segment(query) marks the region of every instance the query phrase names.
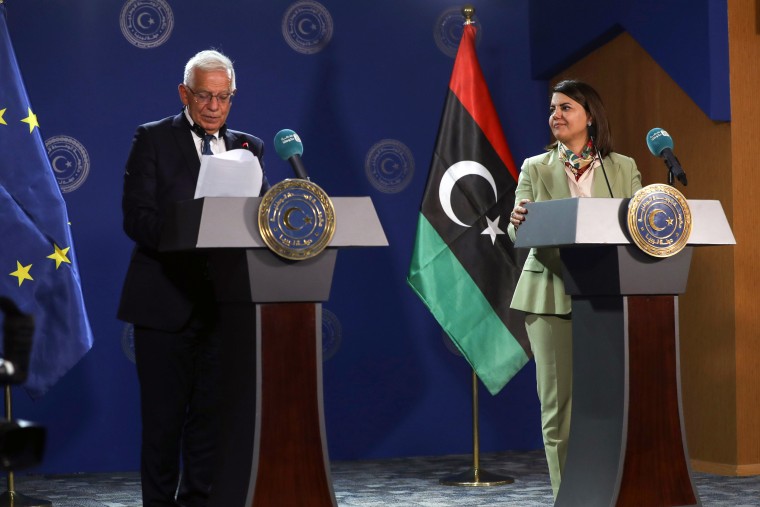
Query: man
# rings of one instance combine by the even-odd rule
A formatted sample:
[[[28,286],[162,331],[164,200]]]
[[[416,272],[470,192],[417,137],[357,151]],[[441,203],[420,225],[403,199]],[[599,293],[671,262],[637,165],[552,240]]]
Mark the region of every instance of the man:
[[[144,507],[204,507],[210,490],[217,428],[217,379],[219,338],[216,333],[217,311],[204,255],[197,253],[165,253],[158,250],[166,210],[176,202],[193,198],[199,172],[201,155],[241,148],[250,150],[261,161],[264,146],[259,138],[226,128],[226,121],[236,89],[233,63],[219,51],[200,51],[187,62],[178,93],[184,107],[179,115],[140,126],[135,135],[126,167],[122,207],[124,231],[136,243],[124,284],[118,315],[121,320],[133,323],[137,372],[140,385],[142,428],[141,471],[143,501]]]

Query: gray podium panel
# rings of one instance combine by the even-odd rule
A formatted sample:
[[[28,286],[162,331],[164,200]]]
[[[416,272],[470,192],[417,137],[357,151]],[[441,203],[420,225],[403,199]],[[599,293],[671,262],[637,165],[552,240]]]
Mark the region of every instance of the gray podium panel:
[[[692,215],[693,227],[688,243],[690,245],[731,245],[736,244],[736,242],[720,202],[716,200],[688,200],[689,206]]]
[[[560,252],[566,293],[572,296],[595,296],[661,294],[683,294],[686,290],[693,248],[688,246],[675,256],[666,258],[655,258],[643,252],[633,245],[606,245],[604,246],[588,246],[572,248],[562,248]]]
[[[175,207],[168,212],[160,246],[160,250],[188,250],[212,248],[267,248],[258,230],[258,209],[262,198],[208,197],[178,203]],[[327,248],[362,246],[360,247],[388,246],[388,242],[371,201],[370,197],[337,197],[331,199],[335,208],[336,220],[336,232]]]
[[[314,258],[297,261],[286,261],[266,249],[214,249],[209,252],[209,270],[214,283],[217,300],[221,302],[253,302],[258,303],[321,302],[329,300],[333,272],[337,257],[337,249],[327,249]]]
[[[519,248],[528,247],[552,247],[598,245],[619,245],[631,243],[627,226],[627,210],[630,199],[590,198],[570,198],[526,204],[528,214],[516,237],[515,246]],[[687,200],[692,217],[692,230],[687,245],[728,245],[736,243],[720,202],[715,200]]]
[[[525,222],[520,226],[515,243],[515,247],[555,247],[575,245],[630,244],[624,219],[629,199],[589,198],[571,198],[527,204],[528,213]]]

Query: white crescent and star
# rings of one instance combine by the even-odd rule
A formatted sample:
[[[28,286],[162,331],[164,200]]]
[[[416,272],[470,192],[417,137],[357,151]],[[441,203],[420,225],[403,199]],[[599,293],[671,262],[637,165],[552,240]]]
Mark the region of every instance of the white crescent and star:
[[[490,185],[493,191],[495,203],[498,198],[498,193],[495,181],[489,170],[481,164],[474,161],[466,160],[457,162],[447,169],[442,178],[439,187],[439,200],[442,208],[447,217],[453,222],[464,227],[471,227],[459,220],[454,212],[451,203],[451,193],[458,180],[465,176],[473,175],[484,178]],[[497,216],[495,220],[486,217],[488,226],[481,234],[490,236],[494,245],[496,237],[501,234],[506,234],[499,227],[500,216]]]
[[[497,236],[501,234],[506,234],[498,226],[500,220],[500,216],[497,216],[496,220],[492,221],[489,217],[486,216],[488,227],[480,233],[484,235],[488,234],[491,238],[493,244],[495,244],[495,240]]]

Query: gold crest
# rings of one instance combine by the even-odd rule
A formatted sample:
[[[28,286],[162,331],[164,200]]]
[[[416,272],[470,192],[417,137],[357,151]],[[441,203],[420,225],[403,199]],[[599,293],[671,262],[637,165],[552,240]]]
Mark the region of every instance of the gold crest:
[[[273,186],[261,200],[258,212],[259,229],[263,240],[270,250],[284,258],[292,260],[304,260],[318,255],[331,241],[335,231],[336,219],[333,204],[329,197],[318,185],[303,179],[287,179]]]
[[[645,187],[636,192],[629,202],[628,209],[628,230],[634,243],[643,251],[651,256],[663,258],[677,254],[687,245],[692,225],[692,218],[688,203],[684,196],[672,186],[661,184],[654,184]]]

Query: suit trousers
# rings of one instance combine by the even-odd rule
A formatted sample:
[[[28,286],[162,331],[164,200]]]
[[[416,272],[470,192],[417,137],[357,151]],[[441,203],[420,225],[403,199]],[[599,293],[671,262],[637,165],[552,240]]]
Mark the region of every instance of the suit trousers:
[[[567,452],[570,425],[572,390],[572,320],[567,316],[528,314],[526,318],[526,327],[536,366],[537,387],[541,408],[541,417],[543,438],[553,493],[556,498],[559,489]]]
[[[210,492],[214,467],[214,455],[218,430],[218,394],[219,346],[214,317],[208,310],[200,315],[197,311],[183,330],[173,333],[135,326],[135,352],[141,399],[142,441],[141,452],[141,475],[143,502],[144,507],[204,507]]]

